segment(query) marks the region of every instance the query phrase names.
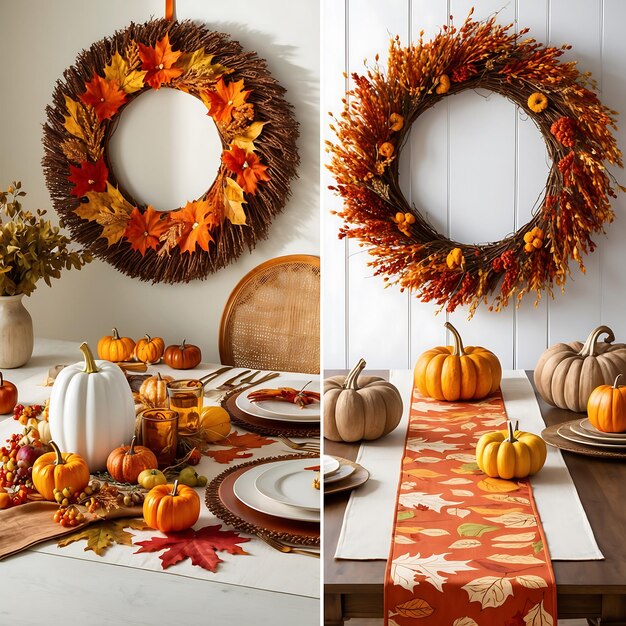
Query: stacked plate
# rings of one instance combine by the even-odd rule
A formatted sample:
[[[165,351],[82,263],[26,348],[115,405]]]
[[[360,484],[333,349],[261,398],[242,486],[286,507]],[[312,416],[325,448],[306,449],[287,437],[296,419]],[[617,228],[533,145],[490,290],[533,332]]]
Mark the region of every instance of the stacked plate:
[[[600,448],[604,448],[616,450],[626,449],[626,433],[606,433],[598,430],[591,424],[588,418],[572,421],[561,426],[557,431],[558,435],[567,440],[580,444]]]
[[[315,457],[265,463],[252,467],[238,477],[233,486],[234,495],[245,505],[264,514],[295,521],[320,523],[320,490],[314,487],[314,481],[318,478],[319,462]]]
[[[339,457],[328,455],[322,455],[321,467],[324,483],[324,491],[326,494],[339,492],[354,488],[366,482],[369,477],[369,472],[358,464]]]
[[[320,403],[316,402],[302,407],[296,404],[274,400],[251,402],[248,397],[250,393],[259,390],[256,388],[252,388],[236,396],[235,405],[243,412],[263,420],[300,423],[320,423]],[[289,377],[285,375],[272,380],[269,388],[289,387],[299,391],[306,387],[306,391],[320,392],[320,377],[305,377],[299,378]],[[260,385],[263,389],[266,385]]]

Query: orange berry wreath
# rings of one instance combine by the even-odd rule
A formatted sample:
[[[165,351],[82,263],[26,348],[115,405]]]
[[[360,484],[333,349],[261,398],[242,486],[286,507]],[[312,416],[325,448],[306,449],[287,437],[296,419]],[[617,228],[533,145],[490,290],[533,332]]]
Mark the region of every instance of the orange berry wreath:
[[[433,39],[402,47],[397,37],[391,41],[387,71],[376,66],[364,76],[353,74],[354,87],[347,95],[342,116],[331,126],[338,140],[327,144],[331,157],[329,168],[337,180],[333,188],[345,202],[338,214],[344,221],[339,236],[360,239],[368,248],[376,275],[385,275],[384,280],[413,291],[421,300],[436,303],[450,312],[465,304],[472,316],[477,306],[491,298],[490,310],[505,308],[513,296],[519,301],[526,292],[535,291],[539,299],[542,289],[551,294],[554,283],[563,289],[572,258],[584,269],[582,255],[595,249],[591,236],[615,217],[609,201],[620,187],[605,167],[605,162],[622,167],[621,156],[611,132],[617,114],[600,103],[589,74],[580,74],[573,62],[559,62],[559,58],[569,46],[554,49],[524,38],[528,30],[513,33],[512,25],[498,26],[493,18],[485,22],[472,21],[471,13],[461,28],[445,27]],[[503,95],[527,113],[542,133],[552,164],[543,196],[531,220],[516,232],[497,242],[477,245],[457,243],[438,233],[403,195],[398,182],[399,155],[413,123],[424,112],[444,98],[467,89],[482,88]]]
[[[267,235],[271,218],[284,208],[299,161],[296,144],[299,129],[290,105],[284,100],[284,90],[269,73],[265,61],[245,51],[225,34],[210,31],[191,22],[174,22],[164,19],[131,26],[90,46],[64,74],[64,80],[57,83],[44,132],[45,155],[43,162],[47,182],[56,210],[76,240],[126,274],[155,282],[186,282],[222,268]],[[201,99],[214,122],[222,143],[221,163],[213,184],[201,197],[188,201],[185,206],[173,211],[158,211],[135,201],[116,181],[108,156],[108,142],[123,108],[145,91],[162,87],[180,90]]]

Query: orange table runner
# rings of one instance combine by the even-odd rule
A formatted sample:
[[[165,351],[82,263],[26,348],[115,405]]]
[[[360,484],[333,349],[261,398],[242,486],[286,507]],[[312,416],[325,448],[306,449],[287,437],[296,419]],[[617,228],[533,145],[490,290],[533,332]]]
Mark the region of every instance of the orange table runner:
[[[545,539],[528,480],[503,480],[486,477],[475,464],[475,446],[482,433],[505,428],[507,418],[501,393],[478,402],[446,403],[423,397],[414,389],[396,503],[395,520],[385,582],[385,626],[552,626],[557,623],[556,586]]]

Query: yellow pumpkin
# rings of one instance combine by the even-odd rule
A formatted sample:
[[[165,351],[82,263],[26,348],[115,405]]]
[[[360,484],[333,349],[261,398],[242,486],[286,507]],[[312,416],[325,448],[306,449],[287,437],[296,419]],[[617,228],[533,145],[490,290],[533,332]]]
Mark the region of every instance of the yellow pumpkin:
[[[499,360],[492,352],[482,347],[474,346],[464,347],[459,332],[447,321],[444,326],[453,334],[454,346],[439,346],[426,351],[417,359],[414,375],[415,385],[422,395],[444,401],[479,400],[493,393],[499,388],[502,372]]]
[[[225,409],[219,406],[208,406],[203,409],[200,420],[199,429],[204,431],[204,437],[207,442],[216,442],[228,436],[230,432],[230,415]]]
[[[479,468],[490,477],[498,477],[503,479],[522,478],[536,473],[543,467],[547,454],[546,444],[542,438],[534,434],[513,429],[513,423],[508,421],[508,430],[496,431],[482,435],[478,442],[476,449],[476,460]]]
[[[594,427],[602,432],[613,433],[617,433],[626,432],[626,386],[619,384],[619,380],[623,374],[619,374],[616,378],[613,385],[601,385],[592,391],[588,401],[587,408],[588,416],[589,420]]]
[[[97,346],[97,351],[99,358],[105,360],[113,362],[121,362],[129,360],[132,356],[135,348],[135,343],[133,339],[129,337],[120,337],[116,328],[113,328],[111,336],[105,336],[100,339]]]

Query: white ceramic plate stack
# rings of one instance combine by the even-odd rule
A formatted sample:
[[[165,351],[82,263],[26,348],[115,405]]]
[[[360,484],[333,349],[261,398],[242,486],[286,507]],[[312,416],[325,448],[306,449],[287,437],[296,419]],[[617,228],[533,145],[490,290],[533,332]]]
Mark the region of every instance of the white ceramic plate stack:
[[[257,402],[252,402],[248,399],[248,395],[259,389],[251,388],[237,396],[235,404],[243,412],[258,418],[268,420],[303,423],[320,422],[320,403],[316,402],[302,407],[296,404],[281,401],[269,400]],[[282,387],[289,387],[300,391],[306,386],[306,391],[320,392],[320,380],[317,376],[297,378],[282,375],[271,381],[269,388],[276,389]],[[261,384],[258,388],[263,388],[267,386]]]
[[[253,467],[238,477],[233,488],[236,497],[247,506],[262,513],[291,520],[306,522],[320,522],[321,492],[312,485],[318,471],[310,469],[320,464],[318,459],[312,457],[266,463]]]
[[[356,470],[356,466],[341,463],[335,457],[327,455],[323,455],[322,460],[322,466],[324,481],[324,485],[330,485],[338,482],[353,474]]]
[[[606,433],[598,430],[591,424],[588,417],[579,421],[571,422],[558,429],[558,434],[565,439],[577,443],[594,447],[612,449],[617,450],[622,449],[626,449],[626,433]]]

